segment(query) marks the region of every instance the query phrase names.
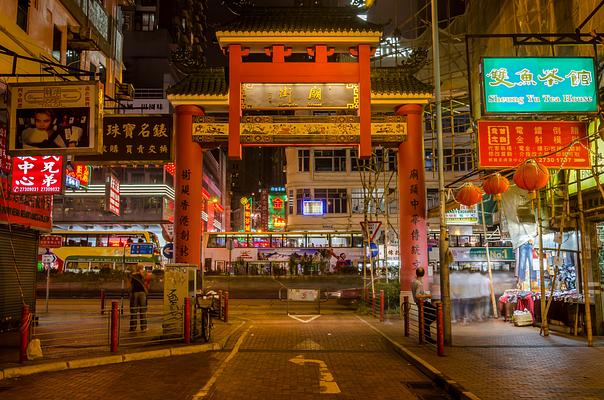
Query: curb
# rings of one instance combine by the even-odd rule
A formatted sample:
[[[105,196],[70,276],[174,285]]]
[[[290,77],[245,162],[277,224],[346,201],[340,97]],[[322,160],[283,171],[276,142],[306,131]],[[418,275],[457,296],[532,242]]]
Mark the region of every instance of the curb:
[[[414,353],[392,339],[370,323],[357,315],[357,318],[366,324],[375,331],[385,338],[392,347],[394,351],[416,367],[433,381],[440,387],[444,389],[456,399],[465,400],[480,400],[481,398],[472,392],[467,390],[455,380],[451,379],[435,367]]]
[[[232,329],[227,335],[217,342],[194,345],[181,346],[155,350],[142,351],[116,355],[112,355],[64,361],[51,361],[38,364],[5,368],[0,370],[0,380],[30,375],[45,372],[55,372],[65,370],[99,366],[142,360],[192,354],[197,353],[222,350],[229,339],[236,332],[247,322],[242,320],[237,327]]]

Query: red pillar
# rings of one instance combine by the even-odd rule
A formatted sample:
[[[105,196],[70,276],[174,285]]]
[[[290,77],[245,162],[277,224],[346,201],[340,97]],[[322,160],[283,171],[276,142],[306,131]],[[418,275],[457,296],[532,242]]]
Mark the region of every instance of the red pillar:
[[[200,265],[201,255],[201,237],[202,185],[202,148],[192,140],[192,126],[193,116],[204,116],[203,110],[197,106],[189,105],[176,106],[176,134],[175,157],[175,187],[174,246],[174,262],[179,263],[184,263]]]
[[[422,120],[423,106],[416,104],[402,105],[396,109],[396,115],[405,115],[407,119],[407,140],[399,145],[398,154],[398,175],[400,227],[399,244],[400,264],[400,281],[401,291],[410,292],[412,282],[415,278],[415,269],[421,266],[427,270],[428,259],[427,246],[426,203],[425,174]]]
[[[228,155],[230,159],[241,159],[242,153],[240,138],[241,104],[241,84],[242,52],[241,45],[229,45],[229,124]]]
[[[359,103],[360,133],[359,158],[365,158],[370,157],[372,153],[371,132],[371,90],[370,63],[371,51],[369,45],[358,45],[359,81]]]

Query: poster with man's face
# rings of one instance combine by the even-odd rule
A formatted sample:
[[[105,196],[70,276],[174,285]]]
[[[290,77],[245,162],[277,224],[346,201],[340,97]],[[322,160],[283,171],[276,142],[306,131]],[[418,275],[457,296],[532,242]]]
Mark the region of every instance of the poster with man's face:
[[[10,104],[10,137],[9,152],[14,155],[27,155],[74,154],[79,155],[99,153],[102,145],[102,125],[99,118],[102,113],[102,101],[103,93],[97,82],[68,82],[56,83],[36,83],[10,84],[11,97]]]

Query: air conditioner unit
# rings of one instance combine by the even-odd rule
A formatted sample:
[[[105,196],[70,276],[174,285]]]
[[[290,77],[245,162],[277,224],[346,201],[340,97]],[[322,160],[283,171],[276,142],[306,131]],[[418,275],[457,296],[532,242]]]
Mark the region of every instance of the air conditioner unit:
[[[135,90],[133,85],[129,83],[122,83],[116,82],[115,95],[115,97],[119,100],[123,100],[132,101],[134,97]]]

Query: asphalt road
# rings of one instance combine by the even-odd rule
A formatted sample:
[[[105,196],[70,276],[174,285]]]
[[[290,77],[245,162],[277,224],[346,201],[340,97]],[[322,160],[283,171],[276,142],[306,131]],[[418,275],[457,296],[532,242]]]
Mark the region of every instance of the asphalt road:
[[[83,369],[41,374],[0,381],[0,399],[50,399],[109,399],[113,400],[162,399],[336,399],[449,399],[428,378],[393,352],[383,338],[352,313],[331,315],[311,316],[253,313],[246,323],[229,341],[223,351],[133,362]]]

